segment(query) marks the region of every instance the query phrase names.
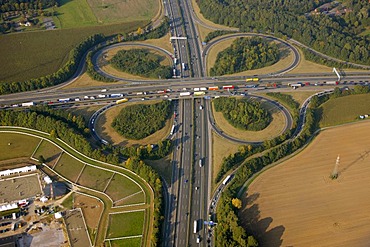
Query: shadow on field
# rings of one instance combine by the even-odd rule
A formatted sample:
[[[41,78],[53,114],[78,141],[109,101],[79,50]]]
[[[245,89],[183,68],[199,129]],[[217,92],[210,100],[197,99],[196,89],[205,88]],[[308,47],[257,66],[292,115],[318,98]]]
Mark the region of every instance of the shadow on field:
[[[259,196],[259,193],[254,193],[243,198],[243,208],[239,211],[239,215],[241,220],[241,225],[246,229],[248,233],[252,233],[257,240],[260,246],[273,247],[277,247],[282,245],[282,236],[286,228],[282,225],[269,229],[270,226],[273,221],[272,217],[261,218],[260,213],[259,206],[256,202]]]

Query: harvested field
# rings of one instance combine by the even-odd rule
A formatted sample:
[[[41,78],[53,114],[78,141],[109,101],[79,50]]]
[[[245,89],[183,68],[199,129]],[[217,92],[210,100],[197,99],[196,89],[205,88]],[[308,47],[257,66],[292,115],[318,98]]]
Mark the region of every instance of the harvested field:
[[[250,131],[242,130],[238,129],[233,126],[226,120],[221,112],[216,112],[212,103],[212,109],[215,121],[218,127],[223,130],[226,134],[230,135],[230,136],[245,140],[252,141],[262,141],[274,138],[283,132],[285,127],[285,119],[284,115],[281,110],[277,109],[275,106],[270,103],[265,101],[266,102],[262,102],[261,106],[269,110],[272,116],[272,120],[270,124],[264,129],[260,131]]]
[[[65,216],[64,217],[70,243],[72,247],[76,246],[81,247],[87,247],[91,246],[90,241],[86,227],[83,220],[83,216],[80,210],[81,209],[76,209],[68,211],[67,211]]]
[[[80,177],[77,182],[78,184],[101,191],[105,191],[104,190],[107,184],[111,178],[113,174],[113,173],[108,171],[93,167],[94,166],[86,165]]]
[[[368,246],[370,231],[370,218],[369,197],[370,189],[368,185],[370,181],[370,140],[369,135],[370,121],[328,129],[319,134],[307,148],[292,158],[264,172],[250,185],[247,191],[247,195],[243,197],[244,208],[241,212],[243,226],[253,232],[262,246]],[[338,154],[340,155],[339,174],[338,179],[334,180],[329,178],[334,168]]]
[[[145,214],[144,210],[140,211],[126,212],[114,214],[109,214],[109,225],[106,239],[120,237],[134,236],[141,235],[143,231],[143,226]],[[124,225],[121,223],[125,221]]]
[[[42,192],[39,180],[37,174],[28,175],[19,177],[14,177],[6,179],[0,179],[0,203],[10,202],[27,198],[30,198],[36,195],[41,195]]]
[[[144,202],[145,200],[144,195],[140,187],[131,180],[128,178],[118,174],[114,174],[114,175],[109,184],[105,192],[107,194],[111,197],[114,202],[119,200],[124,202],[126,197],[128,199],[130,195],[137,193],[141,195],[141,200],[138,202]]]
[[[33,156],[34,158],[38,159],[41,154],[44,157],[45,161],[46,164],[50,167],[52,167],[55,163],[61,152],[61,150],[56,146],[48,141],[42,140],[42,143],[41,143],[36,151]]]
[[[0,161],[5,160],[22,157],[30,157],[40,141],[40,140],[41,139],[22,134],[8,133],[0,133]]]
[[[69,155],[65,153],[63,153],[58,162],[54,168],[54,170],[62,176],[68,179],[73,182],[76,182],[77,178],[84,166],[84,164]]]

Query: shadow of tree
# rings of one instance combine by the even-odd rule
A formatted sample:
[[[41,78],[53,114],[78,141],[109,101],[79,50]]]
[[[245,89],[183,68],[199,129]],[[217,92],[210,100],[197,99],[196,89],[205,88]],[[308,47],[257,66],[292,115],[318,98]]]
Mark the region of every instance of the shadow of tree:
[[[239,216],[241,225],[246,229],[248,233],[252,233],[257,240],[260,246],[273,247],[281,246],[282,242],[282,236],[286,228],[282,225],[274,227],[270,229],[269,228],[274,220],[271,217],[261,218],[260,213],[259,206],[256,202],[259,196],[259,193],[254,193],[243,198],[243,208],[239,212]]]

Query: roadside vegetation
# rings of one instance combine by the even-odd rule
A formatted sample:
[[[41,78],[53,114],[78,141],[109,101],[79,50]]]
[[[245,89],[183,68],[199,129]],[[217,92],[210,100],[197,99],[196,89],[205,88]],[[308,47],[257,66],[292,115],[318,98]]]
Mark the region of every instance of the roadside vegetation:
[[[146,49],[133,49],[131,50],[121,50],[110,60],[110,64],[115,68],[121,71],[136,75],[152,78],[165,78],[167,79],[172,77],[172,68],[169,66],[164,66],[160,63],[166,58],[164,57],[153,53]]]
[[[267,127],[271,123],[272,119],[271,114],[265,109],[261,107],[261,103],[256,101],[251,101],[244,99],[238,99],[230,97],[220,97],[213,101],[216,112],[222,112],[224,117],[229,123],[235,127],[243,130],[258,131],[263,129]]]
[[[237,32],[233,31],[221,30],[218,30],[208,33],[204,40],[205,43],[206,41],[206,43],[217,37],[228,34],[235,33]]]
[[[124,137],[130,139],[141,139],[146,137],[152,134],[158,130],[164,127],[166,120],[170,117],[171,113],[171,105],[170,101],[163,101],[156,104],[148,105],[130,105],[123,108],[117,117],[113,120],[112,125],[113,128]]]
[[[325,54],[347,61],[364,64],[370,64],[370,37],[367,35],[361,35],[368,27],[370,23],[369,13],[370,5],[369,1],[360,1],[344,0],[339,3],[335,2],[328,4],[331,11],[333,8],[333,15],[329,15],[325,8],[320,6],[328,2],[324,0],[313,1],[309,0],[276,1],[270,0],[263,0],[259,1],[249,0],[223,1],[209,0],[197,1],[202,14],[208,19],[216,23],[234,27],[238,27],[242,31],[248,32],[252,31],[256,32],[273,33],[274,35],[285,39],[289,37],[293,38],[306,45]],[[335,9],[336,8],[340,14],[336,14]]]
[[[248,70],[258,69],[264,67],[270,66],[278,61],[280,52],[278,46],[275,44],[258,37],[253,37],[251,38],[239,38],[235,39],[230,47],[218,53],[214,67],[211,68],[210,73],[211,76],[223,75],[228,74],[232,74]]]

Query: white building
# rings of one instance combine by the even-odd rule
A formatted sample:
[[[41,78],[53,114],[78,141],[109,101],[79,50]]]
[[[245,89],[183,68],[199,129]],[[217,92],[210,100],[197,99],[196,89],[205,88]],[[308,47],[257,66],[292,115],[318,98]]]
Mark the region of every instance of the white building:
[[[31,165],[33,166],[27,166],[13,169],[3,170],[5,171],[0,171],[0,177],[7,176],[15,175],[17,174],[29,172],[35,171],[37,170],[36,165]]]

